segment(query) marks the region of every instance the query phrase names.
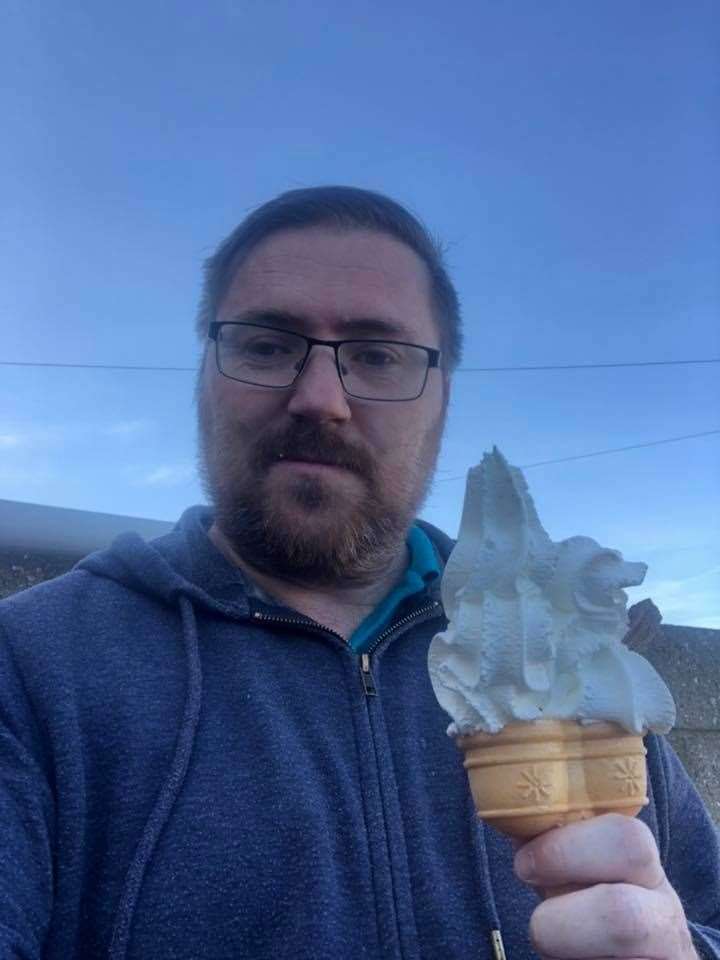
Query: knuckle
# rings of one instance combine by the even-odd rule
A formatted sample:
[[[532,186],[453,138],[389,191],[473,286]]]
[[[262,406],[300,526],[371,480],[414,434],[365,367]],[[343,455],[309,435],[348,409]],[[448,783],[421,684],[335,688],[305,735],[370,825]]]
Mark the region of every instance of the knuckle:
[[[540,904],[531,915],[529,927],[529,937],[532,947],[538,954],[542,954],[546,946],[545,939],[546,927],[544,922],[545,916],[545,912],[543,909],[544,904]]]
[[[536,868],[539,873],[551,875],[564,872],[569,863],[568,852],[562,840],[552,836],[553,831],[542,838],[542,842],[536,846],[534,853]]]
[[[692,938],[682,903],[675,890],[666,882],[664,895],[657,910],[659,922],[667,933],[666,937],[669,942],[675,941],[675,951],[673,955],[690,957],[695,955]]]
[[[683,923],[679,931],[678,941],[678,955],[691,957],[697,954],[696,953],[691,933],[686,922]]]
[[[618,842],[624,854],[627,863],[632,869],[634,873],[638,872],[647,873],[657,871],[659,864],[659,855],[652,833],[645,823],[636,818],[624,817],[618,814],[618,822],[616,828],[618,832]]]
[[[635,950],[640,947],[650,938],[653,928],[652,920],[638,896],[635,888],[627,884],[605,885],[601,915],[611,943],[613,947],[625,951],[631,948]]]

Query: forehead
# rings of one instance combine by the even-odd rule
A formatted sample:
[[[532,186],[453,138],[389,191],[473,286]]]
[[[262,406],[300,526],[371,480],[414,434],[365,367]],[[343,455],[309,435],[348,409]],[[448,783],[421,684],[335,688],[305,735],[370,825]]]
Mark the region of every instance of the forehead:
[[[397,327],[397,333],[430,345],[437,341],[437,333],[431,310],[429,274],[425,264],[408,246],[382,233],[366,230],[346,231],[321,226],[277,232],[259,245],[235,273],[218,312],[219,319],[230,319],[254,311],[267,309],[299,318],[306,332],[339,337],[353,321],[372,319],[387,321]]]

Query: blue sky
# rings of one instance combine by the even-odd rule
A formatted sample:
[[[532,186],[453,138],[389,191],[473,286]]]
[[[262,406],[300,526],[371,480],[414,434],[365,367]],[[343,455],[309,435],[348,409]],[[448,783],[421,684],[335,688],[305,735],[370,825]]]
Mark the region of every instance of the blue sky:
[[[4,226],[0,264],[0,360],[193,367],[200,352],[192,328],[202,260],[251,208],[289,187],[344,182],[386,192],[412,208],[448,244],[448,261],[462,300],[466,329],[465,368],[720,358],[720,180],[718,176],[720,95],[720,7],[712,0],[456,2],[205,2],[29,4],[8,0],[0,51],[7,77],[0,98],[7,147],[0,158],[0,189]],[[202,497],[195,475],[192,373],[107,371],[0,366],[0,497],[170,520]],[[720,429],[718,364],[607,369],[459,374],[435,486],[423,514],[453,534],[457,531],[467,469],[494,443],[517,465]],[[632,601],[652,596],[668,622],[720,628],[720,434],[532,469],[526,472],[542,521],[553,539],[585,534],[651,566],[644,585],[630,591]]]

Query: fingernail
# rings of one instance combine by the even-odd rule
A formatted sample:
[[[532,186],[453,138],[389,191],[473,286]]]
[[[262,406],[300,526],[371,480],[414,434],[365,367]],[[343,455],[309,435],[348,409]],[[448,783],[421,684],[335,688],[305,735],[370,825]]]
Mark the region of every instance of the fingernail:
[[[520,849],[515,857],[515,870],[520,879],[527,881],[533,878],[535,868],[535,859],[532,852],[526,849]]]

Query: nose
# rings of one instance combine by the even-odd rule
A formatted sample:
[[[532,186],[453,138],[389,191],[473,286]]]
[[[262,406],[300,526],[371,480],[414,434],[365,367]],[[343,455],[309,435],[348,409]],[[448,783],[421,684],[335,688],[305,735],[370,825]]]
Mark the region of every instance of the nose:
[[[314,345],[302,371],[291,388],[291,394],[288,404],[288,412],[294,415],[325,422],[350,420],[351,414],[348,399],[343,389],[339,376],[332,347]]]

